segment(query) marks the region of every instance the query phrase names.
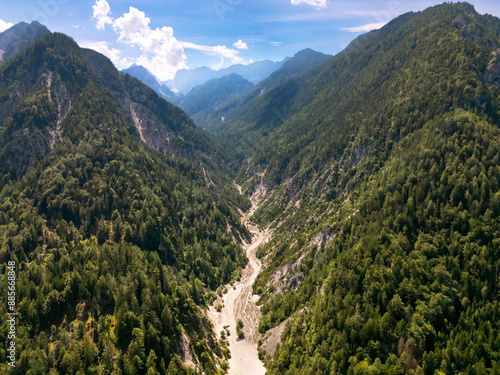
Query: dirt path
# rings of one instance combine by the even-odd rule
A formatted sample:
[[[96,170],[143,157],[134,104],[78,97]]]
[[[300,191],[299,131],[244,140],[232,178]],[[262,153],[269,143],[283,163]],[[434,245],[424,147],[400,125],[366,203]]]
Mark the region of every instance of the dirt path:
[[[232,286],[227,286],[228,291],[222,298],[218,298],[210,308],[208,315],[214,325],[215,331],[218,336],[225,326],[229,326],[230,334],[228,339],[231,356],[229,363],[228,375],[263,375],[266,371],[264,365],[258,358],[257,343],[260,337],[258,330],[258,325],[261,314],[256,304],[257,296],[253,296],[252,286],[262,267],[260,260],[256,256],[256,252],[260,246],[268,241],[272,234],[268,231],[261,231],[255,226],[249,223],[249,219],[257,209],[257,200],[256,196],[252,200],[252,209],[242,216],[242,222],[253,235],[252,242],[242,245],[250,262],[242,271],[241,280]],[[244,323],[243,331],[245,336],[244,340],[237,340],[236,323],[240,318]],[[215,307],[219,305],[224,305],[221,312],[217,312]]]

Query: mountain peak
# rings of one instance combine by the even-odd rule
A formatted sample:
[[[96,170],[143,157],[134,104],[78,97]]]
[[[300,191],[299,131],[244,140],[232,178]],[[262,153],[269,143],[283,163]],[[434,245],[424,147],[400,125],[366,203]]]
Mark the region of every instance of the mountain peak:
[[[34,21],[29,24],[25,22],[18,23],[0,34],[0,64],[1,64],[9,60],[17,54],[39,39],[51,33],[46,27],[37,21]]]

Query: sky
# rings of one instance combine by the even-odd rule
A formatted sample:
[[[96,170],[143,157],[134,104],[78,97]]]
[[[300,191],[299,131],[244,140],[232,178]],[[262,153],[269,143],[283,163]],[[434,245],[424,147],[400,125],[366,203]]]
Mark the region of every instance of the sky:
[[[217,69],[235,64],[246,64],[265,59],[280,61],[303,49],[308,48],[333,55],[341,51],[357,36],[370,30],[379,28],[396,17],[409,11],[420,11],[443,2],[431,0],[200,0],[17,0],[10,6],[2,6],[0,14],[0,32],[18,22],[37,20],[54,32],[62,32],[72,37],[80,46],[94,49],[110,58],[120,70],[134,64],[145,66],[162,81],[172,80],[177,70],[204,66]],[[470,0],[481,14],[487,13],[500,17],[500,0]],[[0,0],[0,4],[7,4],[7,0]]]

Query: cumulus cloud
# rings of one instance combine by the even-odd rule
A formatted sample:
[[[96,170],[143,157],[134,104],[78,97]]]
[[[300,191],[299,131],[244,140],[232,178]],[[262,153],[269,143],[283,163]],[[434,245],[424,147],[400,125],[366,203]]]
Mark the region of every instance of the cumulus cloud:
[[[150,24],[151,20],[144,12],[134,7],[129,7],[129,12],[116,19],[109,17],[110,7],[106,0],[97,0],[93,8],[97,29],[104,30],[106,24],[112,25],[114,31],[118,36],[118,42],[137,48],[141,51],[141,55],[132,61],[145,67],[161,80],[165,81],[173,78],[178,70],[187,68],[185,49],[192,49],[200,51],[212,56],[220,56],[221,62],[215,66],[223,66],[228,58],[233,63],[250,63],[239,56],[239,49],[247,49],[248,45],[240,40],[233,45],[238,49],[229,48],[224,45],[212,46],[199,45],[194,43],[179,41],[174,35],[174,30],[170,27],[151,29]],[[116,49],[111,49],[106,45],[99,45],[101,49],[115,58],[120,60]]]
[[[248,48],[248,47],[247,43],[245,43],[240,39],[232,45],[238,49],[243,50],[247,50]]]
[[[106,0],[96,0],[96,4],[92,6],[93,12],[93,18],[96,19],[96,28],[99,30],[104,30],[106,24],[112,25],[113,21],[111,17],[109,17],[110,11],[110,7]]]
[[[217,56],[218,55],[224,58],[233,58],[237,56],[238,52],[237,50],[228,48],[224,45],[212,46],[199,45],[194,43],[188,42],[181,42],[182,46],[186,48],[201,51],[213,56]]]
[[[194,43],[188,42],[180,42],[184,48],[196,50],[204,52],[209,55],[214,56],[220,56],[220,62],[213,65],[213,68],[217,70],[223,67],[226,63],[226,59],[230,59],[232,64],[240,64],[247,65],[253,62],[253,60],[246,60],[238,55],[240,51],[233,49],[229,48],[225,45],[211,46],[199,45]]]
[[[12,23],[8,23],[0,19],[0,32],[2,32],[8,29],[13,26],[15,25]]]
[[[141,50],[142,54],[136,61],[137,64],[142,65],[148,69],[157,77],[161,80],[165,80],[172,79],[176,71],[187,67],[186,62],[186,57],[183,46],[174,36],[174,30],[170,27],[165,27],[153,29],[150,28],[150,18],[146,17],[145,13],[133,7],[129,7],[129,12],[114,21],[113,26],[115,31],[118,35],[118,42],[137,47]]]
[[[376,23],[371,23],[349,28],[344,28],[341,30],[348,31],[353,33],[362,32],[367,32],[373,30],[379,29],[388,23],[386,22],[380,22]]]
[[[80,47],[91,49],[96,51],[104,55],[110,59],[113,63],[121,69],[128,67],[131,63],[125,58],[120,58],[121,51],[115,48],[110,48],[107,42],[103,41],[99,41],[97,42],[84,42],[80,43]]]
[[[291,4],[294,5],[305,4],[313,6],[319,9],[321,8],[325,8],[326,6],[326,0],[291,0]]]

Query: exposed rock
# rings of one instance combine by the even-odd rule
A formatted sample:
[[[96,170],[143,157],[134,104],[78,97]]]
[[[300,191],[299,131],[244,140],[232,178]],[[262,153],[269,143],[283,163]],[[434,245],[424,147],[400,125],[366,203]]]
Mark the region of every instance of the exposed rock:
[[[485,81],[487,85],[500,85],[500,49],[496,49],[492,52],[492,56],[488,64],[484,76]]]
[[[181,338],[180,344],[182,352],[182,358],[184,365],[188,367],[193,369],[197,369],[198,365],[198,362],[196,356],[191,349],[189,339],[184,331],[183,332]]]
[[[299,288],[304,278],[304,275],[302,271],[300,271],[300,266],[308,253],[306,250],[295,262],[285,265],[277,269],[273,274],[269,283],[269,285],[274,285],[275,289],[271,293],[271,295],[279,294],[285,292],[283,291],[295,290]]]
[[[463,30],[470,31],[474,29],[475,28],[475,24],[471,22],[468,22],[462,14],[459,14],[454,20],[455,24],[461,29]]]

